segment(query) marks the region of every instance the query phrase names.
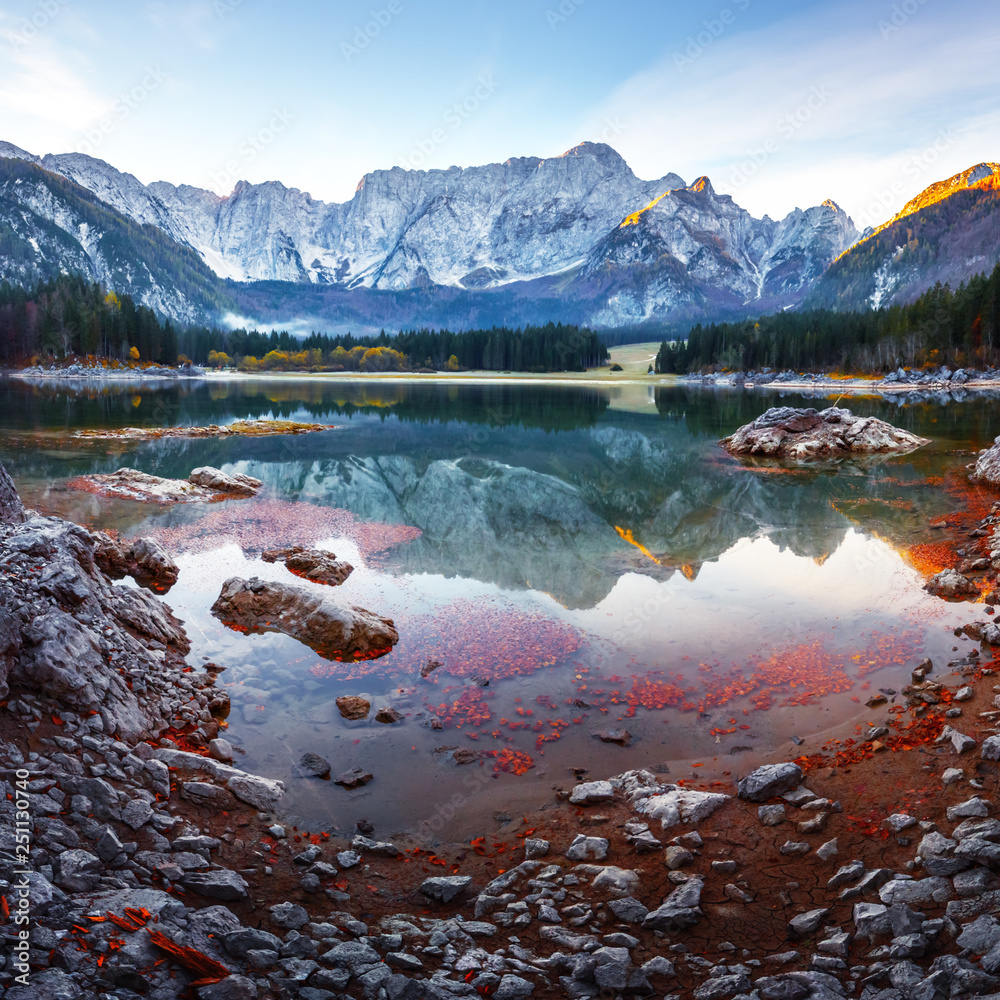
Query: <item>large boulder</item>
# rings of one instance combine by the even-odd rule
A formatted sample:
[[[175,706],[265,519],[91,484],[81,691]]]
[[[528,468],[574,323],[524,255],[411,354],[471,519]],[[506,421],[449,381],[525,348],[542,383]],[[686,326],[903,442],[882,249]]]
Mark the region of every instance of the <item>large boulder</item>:
[[[7,524],[19,524],[25,520],[24,508],[13,482],[4,468],[0,463],[0,523]]]
[[[139,584],[161,593],[168,591],[178,579],[180,569],[155,538],[147,537],[137,539],[128,546],[103,532],[92,532],[95,541],[94,560],[104,574],[112,579],[121,579],[129,575]]]
[[[0,697],[5,697],[9,688],[40,693],[65,709],[84,715],[100,714],[106,732],[132,737],[165,728],[163,708],[156,693],[142,697],[132,686],[133,679],[143,680],[136,688],[160,687],[165,673],[164,649],[174,666],[191,648],[180,624],[159,600],[142,590],[112,586],[96,562],[97,543],[89,531],[57,518],[35,517],[0,530],[0,567],[8,577],[0,586]]]
[[[212,614],[227,625],[251,632],[276,631],[286,634],[309,646],[322,656],[332,659],[346,656],[373,657],[387,653],[398,641],[398,634],[391,619],[381,617],[365,609],[341,602],[328,595],[317,595],[303,588],[253,578],[249,580],[234,577],[225,582],[220,595],[212,607]]]
[[[858,417],[845,408],[832,407],[819,411],[813,408],[772,407],[759,417],[719,443],[731,454],[805,460],[883,453],[906,453],[926,444],[928,440],[873,417]]]
[[[998,436],[991,447],[980,452],[977,458],[975,469],[973,473],[973,478],[995,484],[1000,484],[1000,436]]]
[[[176,503],[209,502],[255,495],[262,485],[260,480],[238,474],[229,475],[213,468],[205,467],[194,470],[186,481],[160,477],[126,467],[105,475],[97,474],[79,477],[68,482],[69,487],[113,499],[123,499],[167,505]]]

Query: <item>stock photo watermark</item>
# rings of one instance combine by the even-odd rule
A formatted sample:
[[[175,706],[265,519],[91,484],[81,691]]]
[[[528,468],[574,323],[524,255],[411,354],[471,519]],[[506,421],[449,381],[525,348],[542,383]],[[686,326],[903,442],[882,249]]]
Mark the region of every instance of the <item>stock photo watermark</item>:
[[[16,50],[21,49],[35,39],[70,2],[70,0],[40,0],[35,10],[30,17],[22,17],[19,30],[8,31],[7,36],[10,45]]]
[[[30,878],[32,870],[29,864],[30,859],[32,822],[29,789],[30,773],[21,768],[14,773],[14,803],[15,807],[13,837],[13,880],[8,891],[8,899],[11,919],[17,929],[10,966],[15,973],[13,981],[19,985],[27,986],[29,982],[30,964],[31,888]]]
[[[716,41],[725,33],[726,29],[736,21],[738,14],[745,12],[750,6],[752,0],[734,0],[733,6],[721,9],[715,18],[703,20],[703,30],[686,38],[683,51],[674,51],[673,56],[675,65],[678,70],[683,70],[691,65]]]
[[[147,100],[151,93],[158,89],[169,77],[159,66],[146,68],[145,74],[137,84],[119,96],[107,115],[94,125],[83,132],[79,151],[88,155],[94,153],[104,140],[124,122]]]
[[[370,18],[362,25],[356,26],[354,34],[350,42],[341,42],[341,51],[347,62],[359,55],[373,43],[399,14],[403,12],[404,6],[402,0],[389,0],[385,7],[369,11]]]
[[[416,142],[414,147],[403,160],[403,165],[411,169],[419,169],[425,165],[433,152],[448,141],[450,137],[464,126],[495,93],[499,85],[492,74],[479,76],[477,85],[465,98],[456,102],[443,113],[443,125],[433,129],[425,136]]]
[[[954,134],[948,127],[940,130],[935,140],[919,153],[912,155],[905,161],[900,174],[886,186],[877,190],[870,201],[859,215],[858,222],[863,228],[878,225],[888,211],[890,217],[908,198],[906,193],[912,194],[912,185],[906,182],[919,180],[927,170],[934,166],[945,152],[952,146],[955,140]]]
[[[243,0],[214,0],[213,7],[213,11],[218,19],[222,20],[242,5]]]
[[[815,85],[810,88],[809,96],[793,110],[781,116],[776,122],[774,127],[777,134],[768,137],[758,146],[747,150],[746,156],[733,170],[729,178],[730,186],[737,189],[742,188],[761,168],[770,158],[781,150],[783,141],[792,138],[813,119],[815,115],[833,97],[833,92],[825,85]]]
[[[562,0],[556,8],[550,8],[546,10],[545,16],[551,28],[555,28],[559,25],[565,23],[587,0]]]
[[[876,24],[883,40],[887,40],[904,26],[921,8],[927,4],[928,0],[903,0],[902,4],[893,4],[887,18],[880,18]]]
[[[209,176],[214,185],[220,190],[229,191],[239,178],[246,165],[251,163],[265,150],[294,122],[295,116],[286,109],[275,109],[267,123],[256,132],[249,135],[242,141],[236,152],[236,156],[225,163],[221,169],[209,172]]]

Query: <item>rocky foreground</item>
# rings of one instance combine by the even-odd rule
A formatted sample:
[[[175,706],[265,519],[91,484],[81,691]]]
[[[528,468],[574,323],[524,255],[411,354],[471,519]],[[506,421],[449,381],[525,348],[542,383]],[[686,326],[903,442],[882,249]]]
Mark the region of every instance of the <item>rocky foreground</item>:
[[[505,817],[495,836],[448,848],[329,831],[299,832],[281,820],[282,784],[234,767],[239,751],[220,736],[229,699],[215,687],[216,668],[191,669],[184,630],[161,601],[141,588],[113,586],[102,569],[109,542],[67,522],[26,513],[0,468],[0,676],[7,699],[0,717],[0,873],[3,1000],[82,1000],[93,996],[246,1000],[269,998],[397,1000],[463,997],[523,998],[652,996],[717,1000],[901,1000],[1000,996],[1000,819],[996,818],[1000,750],[987,655],[1000,640],[983,622],[966,630],[967,655],[949,666],[968,675],[956,692],[928,677],[933,665],[922,664],[905,690],[869,699],[887,722],[863,734],[851,771],[805,760],[764,765],[743,775],[735,788],[689,788],[641,770],[559,789],[542,826]],[[909,747],[888,753],[898,709],[927,731]],[[892,806],[855,815],[858,787],[876,785]]]

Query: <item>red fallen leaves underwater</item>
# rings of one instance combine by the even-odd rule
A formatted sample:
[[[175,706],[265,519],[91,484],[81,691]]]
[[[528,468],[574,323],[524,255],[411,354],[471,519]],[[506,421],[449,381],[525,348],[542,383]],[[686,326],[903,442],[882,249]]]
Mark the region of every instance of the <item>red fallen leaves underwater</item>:
[[[711,672],[702,664],[701,686],[685,686],[649,675],[634,678],[632,688],[623,696],[629,707],[625,717],[633,717],[638,707],[655,710],[673,707],[680,710],[705,712],[741,698],[749,698],[755,710],[767,710],[784,694],[780,704],[785,706],[815,704],[822,696],[849,691],[859,677],[889,664],[904,665],[911,657],[917,641],[916,633],[905,633],[895,636],[873,635],[862,653],[848,655],[827,649],[822,640],[799,644],[776,652],[766,659],[761,656],[751,656],[746,667],[735,665],[727,672],[719,668]],[[847,672],[848,663],[858,663],[854,677]],[[715,729],[713,736],[734,730]]]
[[[416,527],[359,521],[350,511],[309,503],[264,498],[241,501],[235,505],[215,507],[201,515],[195,521],[170,527],[151,525],[143,529],[144,534],[154,537],[171,552],[200,552],[217,548],[228,541],[234,542],[247,553],[296,545],[309,546],[327,537],[347,538],[354,542],[364,556],[368,557],[416,539],[423,533]]]
[[[483,677],[491,681],[529,674],[562,661],[579,649],[582,643],[582,634],[570,625],[539,614],[529,614],[512,605],[482,600],[459,600],[437,610],[433,615],[421,616],[400,623],[401,643],[393,657],[402,669],[415,672],[430,659],[442,661],[441,670],[459,677]]]

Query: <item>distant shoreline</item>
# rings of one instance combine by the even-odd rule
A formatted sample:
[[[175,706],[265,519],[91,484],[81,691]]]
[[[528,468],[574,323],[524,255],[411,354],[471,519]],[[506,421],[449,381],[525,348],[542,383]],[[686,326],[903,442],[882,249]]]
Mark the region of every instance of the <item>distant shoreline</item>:
[[[644,385],[650,387],[689,387],[726,390],[733,389],[761,391],[789,390],[800,393],[859,395],[863,394],[936,393],[941,391],[1000,389],[1000,380],[975,379],[959,385],[944,381],[922,384],[900,383],[883,383],[880,378],[820,381],[801,380],[765,383],[733,381],[709,382],[698,376],[660,375],[626,371],[613,373],[606,368],[577,372],[503,372],[480,370],[457,372],[272,372],[206,371],[195,374],[185,373],[170,374],[156,373],[144,374],[134,371],[113,371],[92,375],[63,375],[51,372],[9,371],[11,377],[33,382],[55,381],[72,383],[109,382],[133,383],[146,382],[195,382],[321,381],[343,383],[385,382],[400,384],[480,384],[571,385],[595,387]]]

